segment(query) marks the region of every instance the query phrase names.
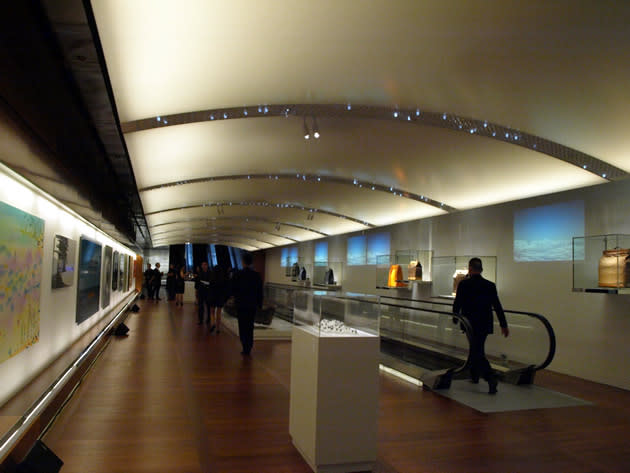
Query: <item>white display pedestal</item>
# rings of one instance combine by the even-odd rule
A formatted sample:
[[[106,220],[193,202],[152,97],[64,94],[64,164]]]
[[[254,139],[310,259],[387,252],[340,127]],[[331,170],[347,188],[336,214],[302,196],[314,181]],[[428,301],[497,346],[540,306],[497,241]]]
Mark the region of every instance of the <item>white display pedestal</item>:
[[[314,472],[335,473],[372,470],[377,457],[377,443],[379,337],[362,332],[357,335],[320,335],[315,327],[294,326],[292,336],[290,406],[289,432],[295,445]]]
[[[195,302],[195,282],[193,281],[185,281],[185,291],[183,295],[183,301],[186,302]]]

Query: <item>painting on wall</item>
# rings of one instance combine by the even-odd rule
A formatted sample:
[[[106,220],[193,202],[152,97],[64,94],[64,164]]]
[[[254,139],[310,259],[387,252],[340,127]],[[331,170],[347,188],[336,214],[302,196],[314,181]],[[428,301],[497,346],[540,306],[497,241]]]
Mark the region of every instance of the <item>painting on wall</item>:
[[[119,271],[119,254],[117,251],[113,253],[113,267],[112,282],[111,287],[114,292],[118,289]]]
[[[119,257],[119,273],[118,290],[123,292],[124,288],[124,280],[125,262],[126,256],[120,252]]]
[[[72,286],[74,283],[75,267],[76,245],[76,241],[60,235],[55,235],[53,247],[52,281],[51,285],[52,289],[59,289]]]
[[[22,211],[0,201],[0,363],[22,351],[38,341],[40,324],[40,293],[41,289],[44,230],[44,220]]]
[[[99,310],[99,301],[101,278],[101,253],[102,249],[101,245],[82,237],[80,242],[78,272],[79,271],[77,296],[76,317],[76,323],[79,324],[86,320]]]
[[[133,288],[134,270],[134,261],[132,256],[128,256],[129,272],[128,285],[127,290],[128,290]]]
[[[101,308],[105,308],[110,304],[110,300],[112,279],[112,262],[113,252],[112,247],[106,245],[103,255],[103,264],[101,294]]]

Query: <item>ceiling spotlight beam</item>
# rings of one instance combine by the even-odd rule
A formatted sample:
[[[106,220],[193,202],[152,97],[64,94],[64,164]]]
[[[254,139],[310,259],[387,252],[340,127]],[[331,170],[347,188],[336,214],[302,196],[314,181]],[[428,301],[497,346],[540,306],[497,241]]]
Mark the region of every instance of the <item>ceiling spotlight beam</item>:
[[[417,194],[394,187],[360,179],[329,175],[319,175],[296,173],[282,173],[280,174],[258,174],[236,175],[214,176],[164,183],[139,189],[141,193],[169,187],[191,184],[230,180],[251,180],[255,179],[276,180],[284,179],[293,180],[297,180],[305,182],[316,182],[331,183],[345,185],[350,185],[367,190],[383,192],[396,196],[413,200],[438,208],[447,212],[454,212],[458,209],[433,199],[427,196]],[[229,206],[230,202],[221,204]],[[147,212],[147,216],[153,214]],[[366,224],[359,220],[358,222]]]
[[[500,141],[545,154],[573,165],[609,181],[625,179],[629,176],[627,172],[595,157],[553,141],[512,128],[480,119],[465,117],[450,113],[421,110],[417,107],[406,108],[371,105],[345,104],[278,104],[271,105],[214,109],[145,118],[120,124],[124,134],[151,129],[214,120],[240,119],[262,117],[286,117],[290,115],[335,118],[360,118],[382,120],[392,120],[410,124],[438,127],[486,138]],[[316,130],[316,123],[314,118],[313,137]]]
[[[314,214],[318,213],[334,217],[351,221],[373,229],[375,225],[368,222],[345,215],[323,209],[308,207],[302,205],[298,203],[278,203],[263,201],[251,201],[229,202],[221,201],[223,202],[215,202],[171,208],[161,210],[147,213],[144,215],[150,216],[172,211],[177,211],[208,207],[210,208],[215,207],[222,209],[219,215],[223,215],[223,207],[230,206],[267,207],[277,209],[296,209],[308,212],[307,220],[313,220]]]

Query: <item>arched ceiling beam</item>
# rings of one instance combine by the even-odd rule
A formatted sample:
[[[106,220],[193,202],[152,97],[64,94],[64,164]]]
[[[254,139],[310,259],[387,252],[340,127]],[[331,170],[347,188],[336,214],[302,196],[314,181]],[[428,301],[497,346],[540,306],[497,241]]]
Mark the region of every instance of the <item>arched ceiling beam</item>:
[[[244,217],[238,216],[227,216],[225,217],[215,217],[199,219],[192,219],[186,220],[165,222],[151,226],[150,228],[154,228],[175,223],[188,223],[198,221],[204,221],[208,222],[228,220],[233,221],[250,222],[248,221],[261,222],[273,225],[278,229],[282,225],[314,233],[320,236],[329,236],[329,235],[321,231],[297,224],[288,222],[283,222],[266,219],[261,217],[253,216]]]
[[[188,233],[184,232],[180,237],[180,235],[168,237],[158,238],[155,240],[161,244],[176,244],[176,242],[188,242],[194,239],[199,241],[200,239],[212,244],[215,241],[230,241],[243,244],[258,249],[264,249],[269,247],[267,246],[261,246],[260,244],[254,243],[251,240],[243,238],[238,238],[227,235],[208,235],[204,233]]]
[[[217,181],[234,180],[253,180],[257,179],[272,180],[279,180],[283,179],[303,181],[332,183],[353,186],[359,188],[365,188],[374,191],[382,192],[424,203],[448,212],[452,212],[457,211],[457,209],[443,202],[439,202],[427,196],[413,193],[397,188],[355,178],[351,178],[331,175],[320,175],[296,173],[276,173],[272,174],[251,174],[216,176],[211,176],[172,182],[141,188],[139,192],[145,192],[168,187]],[[330,215],[349,219],[361,224],[368,226],[374,226],[367,222],[331,212],[326,212]],[[230,205],[230,201],[226,203],[211,203],[205,205],[207,206],[220,205]],[[232,202],[232,205],[246,205],[248,203]],[[291,208],[301,208],[305,210],[308,208],[297,205]],[[146,214],[148,216],[159,212],[151,212]],[[312,209],[315,211],[324,212],[319,209]]]
[[[204,226],[202,227],[181,227],[153,233],[152,236],[157,239],[187,232],[190,233],[196,233],[201,234],[205,232],[211,236],[216,235],[245,239],[273,246],[277,246],[276,243],[264,240],[244,233],[228,232],[224,233],[223,231]]]
[[[123,133],[129,133],[161,127],[217,120],[286,116],[345,117],[401,121],[407,123],[444,128],[469,134],[497,140],[543,153],[583,169],[607,180],[618,180],[628,177],[628,173],[600,159],[553,141],[485,120],[463,117],[443,112],[439,113],[412,108],[403,108],[368,105],[346,104],[275,104],[205,110],[153,117],[127,122],[121,125]]]
[[[220,231],[235,231],[254,233],[272,236],[281,239],[288,240],[287,242],[283,242],[279,244],[273,243],[275,245],[279,246],[287,244],[296,243],[300,241],[288,236],[256,229],[243,225],[228,226],[222,225],[209,227],[213,230]],[[203,219],[191,219],[183,221],[167,222],[155,226],[172,225],[181,225],[182,222],[210,222],[205,218]],[[173,228],[173,231],[181,231],[183,227]],[[198,228],[209,228],[208,223],[203,227]]]
[[[215,206],[220,213],[222,207],[237,206],[260,207],[265,207],[281,209],[295,209],[302,210],[311,214],[323,214],[351,221],[365,226],[371,228],[376,226],[368,222],[345,215],[323,209],[307,207],[297,203],[278,203],[263,201],[223,201],[221,202],[211,202],[199,205],[192,205],[173,208],[164,209],[157,211],[146,213],[147,216],[173,211],[200,208],[211,208]]]

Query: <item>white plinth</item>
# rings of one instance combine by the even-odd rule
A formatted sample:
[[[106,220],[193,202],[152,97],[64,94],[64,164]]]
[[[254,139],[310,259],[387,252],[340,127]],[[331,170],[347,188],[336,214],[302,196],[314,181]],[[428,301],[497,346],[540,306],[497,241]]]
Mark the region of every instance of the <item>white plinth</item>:
[[[183,301],[186,302],[194,302],[195,300],[195,282],[193,281],[185,281],[185,291],[183,295]]]
[[[378,378],[379,348],[379,338],[370,334],[321,336],[313,328],[294,326],[292,336],[290,408],[290,434],[294,443],[313,471],[330,473],[371,470],[377,458]]]

